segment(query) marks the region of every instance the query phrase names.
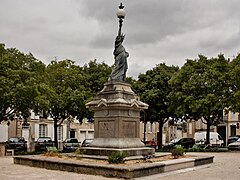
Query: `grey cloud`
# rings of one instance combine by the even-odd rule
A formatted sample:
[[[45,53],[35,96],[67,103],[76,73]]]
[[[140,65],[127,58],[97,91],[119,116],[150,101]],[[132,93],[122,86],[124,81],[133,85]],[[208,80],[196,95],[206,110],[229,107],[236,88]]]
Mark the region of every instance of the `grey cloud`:
[[[129,34],[130,44],[155,43],[162,40],[164,38],[169,35],[181,34],[188,31],[190,35],[192,31],[210,26],[214,26],[220,22],[224,19],[228,20],[229,15],[239,16],[236,10],[236,6],[239,6],[237,1],[226,2],[220,0],[210,1],[193,1],[185,0],[181,1],[177,0],[168,1],[148,0],[150,1],[140,0],[130,1],[125,1],[127,17],[126,15],[125,31]],[[84,0],[85,10],[86,16],[97,19],[102,26],[106,26],[104,22],[108,23],[109,21],[114,19],[112,18],[115,12],[112,11],[116,9],[117,2],[109,3],[113,1],[108,1],[104,0],[94,1]],[[233,2],[236,5],[234,9],[229,8],[234,6]],[[231,6],[227,9],[226,6]]]
[[[142,73],[159,63],[164,62],[169,65],[182,65],[186,58],[196,58],[199,53],[203,54],[207,56],[215,56],[221,52],[229,56],[238,54],[240,47],[239,43],[240,37],[240,5],[239,0],[203,0],[199,1],[189,0],[121,0],[125,6],[126,16],[123,25],[123,33],[127,35],[124,41],[124,46],[130,54],[128,75],[136,77],[140,72]],[[5,43],[7,47],[14,47],[26,53],[31,52],[39,59],[47,63],[56,56],[60,59],[68,58],[76,61],[77,64],[84,64],[95,58],[100,62],[104,61],[110,65],[114,64],[112,55],[114,40],[118,30],[118,21],[116,14],[120,0],[72,0],[68,1],[62,0],[51,0],[47,1],[35,0],[26,0],[22,1],[16,0],[2,0],[0,8],[0,42]]]

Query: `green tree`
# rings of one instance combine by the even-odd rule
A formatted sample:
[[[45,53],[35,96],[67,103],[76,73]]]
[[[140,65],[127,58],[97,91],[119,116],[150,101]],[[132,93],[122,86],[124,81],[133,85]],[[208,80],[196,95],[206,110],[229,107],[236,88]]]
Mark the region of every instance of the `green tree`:
[[[8,120],[9,119],[13,121],[14,117],[22,118],[26,121],[29,117],[30,111],[40,99],[39,94],[40,94],[39,90],[41,86],[41,78],[43,74],[45,69],[45,65],[40,61],[33,57],[32,53],[26,54],[22,53],[14,48],[5,49],[5,44],[0,44],[0,95],[1,93],[0,100],[0,122],[4,120]]]
[[[48,65],[46,69],[45,79],[45,83],[47,87],[45,87],[45,93],[43,93],[43,97],[38,105],[35,109],[35,112],[47,112],[46,114],[50,115],[51,118],[53,118],[54,126],[54,136],[55,146],[58,147],[58,143],[57,130],[60,125],[65,121],[71,118],[76,118],[81,123],[84,118],[86,118],[91,121],[93,121],[93,113],[86,108],[85,104],[89,101],[100,91],[107,79],[111,71],[110,67],[108,67],[105,63],[99,64],[95,60],[90,62],[86,66],[82,67],[75,65],[73,61],[69,60],[56,61],[56,59]]]
[[[80,121],[86,116],[87,110],[85,106],[86,101],[91,98],[91,94],[87,88],[86,90],[86,78],[83,72],[81,67],[74,65],[74,62],[70,60],[65,60],[61,61],[53,61],[47,66],[46,75],[46,82],[50,89],[49,93],[46,96],[49,102],[48,110],[48,114],[53,118],[54,124],[54,136],[55,146],[58,147],[57,127],[61,125],[63,122],[71,117],[76,118]]]
[[[139,96],[140,96],[141,100],[149,105],[149,107],[146,111],[146,119],[151,122],[158,122],[159,126],[159,135],[157,141],[159,148],[163,147],[162,146],[162,129],[164,124],[168,121],[172,114],[173,113],[169,110],[172,108],[168,107],[172,104],[168,96],[171,91],[171,87],[169,83],[168,82],[171,78],[174,73],[178,70],[178,67],[172,66],[167,66],[167,65],[163,63],[158,65],[154,68],[152,70],[148,70],[145,74],[140,74],[137,81],[133,86],[133,87]]]
[[[105,83],[107,82],[112,70],[110,66],[103,62],[99,64],[95,58],[93,61],[89,61],[89,63],[84,65],[83,67],[83,71],[85,75],[85,85],[88,90],[89,94],[91,97],[91,99],[95,97],[97,93],[101,91],[103,88]],[[87,121],[93,122],[93,113],[91,110],[87,109],[86,118],[89,120]],[[90,101],[90,99],[87,100]]]
[[[83,73],[84,71],[86,78],[86,87],[90,89],[93,97],[99,92],[101,91],[104,86],[104,84],[108,81],[108,77],[110,76],[112,70],[111,69],[108,65],[103,62],[98,64],[96,59],[92,61],[91,61],[87,64],[85,64],[83,68]]]
[[[229,66],[228,62],[221,53],[217,58],[211,58],[209,59],[203,55],[199,55],[199,58],[194,60],[188,60],[180,70],[174,75],[170,81],[170,83],[172,86],[172,91],[170,94],[171,98],[175,100],[175,112],[180,118],[184,117],[187,119],[192,119],[196,120],[201,119],[203,123],[207,124],[206,143],[209,144],[210,126],[218,124],[222,120],[223,112],[224,108],[228,106],[229,94]]]
[[[230,99],[230,110],[234,112],[240,112],[240,54],[238,54],[230,63],[230,75],[231,83],[230,90],[231,94]]]

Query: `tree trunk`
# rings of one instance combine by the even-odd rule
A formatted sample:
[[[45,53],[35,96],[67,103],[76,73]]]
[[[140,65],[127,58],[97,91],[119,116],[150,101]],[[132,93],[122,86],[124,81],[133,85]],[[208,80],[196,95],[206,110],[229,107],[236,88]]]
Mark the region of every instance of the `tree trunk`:
[[[162,134],[163,130],[162,132],[163,125],[162,121],[159,121],[159,131],[157,140],[158,148],[159,149],[163,148],[162,147]]]
[[[57,126],[58,128],[57,124],[58,120],[56,119],[54,119],[54,143],[56,148],[58,149],[58,143],[57,130]]]
[[[210,143],[210,129],[211,123],[210,125],[210,120],[207,120],[207,126],[206,139],[206,145],[209,145]]]

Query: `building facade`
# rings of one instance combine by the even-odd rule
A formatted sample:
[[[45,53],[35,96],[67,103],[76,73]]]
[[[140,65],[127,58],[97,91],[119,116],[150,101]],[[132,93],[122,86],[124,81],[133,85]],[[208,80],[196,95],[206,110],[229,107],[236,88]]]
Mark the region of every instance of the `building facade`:
[[[166,122],[163,126],[162,143],[163,144],[169,143],[171,140],[176,139],[180,139],[185,136],[187,136],[183,133],[182,128],[182,127],[175,123],[171,124],[173,123]],[[151,122],[146,122],[145,127],[145,134],[144,131],[144,122],[140,122],[140,137],[142,141],[149,141],[155,139],[153,140],[157,141],[157,139],[159,131],[159,125],[157,122],[149,123]],[[144,138],[145,136],[145,140]]]
[[[52,140],[54,140],[54,122],[52,118],[48,118],[46,119],[34,114],[35,113],[31,113],[31,117],[28,120],[28,126],[24,126],[23,124],[23,120],[19,119],[15,119],[14,121],[7,121],[3,123],[7,125],[8,125],[8,138],[13,137],[24,137],[27,142],[28,147],[28,151],[34,151],[34,144],[36,140],[40,137],[51,137]],[[59,149],[61,150],[63,141],[67,138],[77,138],[80,143],[85,139],[94,137],[94,124],[90,123],[85,120],[84,119],[82,123],[80,123],[76,120],[72,120],[71,124],[68,120],[65,120],[57,129],[57,133]]]

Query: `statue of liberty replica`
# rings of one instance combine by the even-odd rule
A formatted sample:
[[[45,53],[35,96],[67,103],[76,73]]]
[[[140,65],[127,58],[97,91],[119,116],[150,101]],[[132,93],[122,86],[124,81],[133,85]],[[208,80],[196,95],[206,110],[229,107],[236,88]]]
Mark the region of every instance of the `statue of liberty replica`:
[[[117,16],[119,19],[119,28],[117,37],[115,38],[114,55],[114,66],[111,74],[108,80],[105,84],[104,87],[91,102],[90,102],[85,105],[94,112],[94,139],[90,147],[83,148],[86,150],[86,154],[91,155],[109,156],[113,152],[126,152],[130,156],[137,156],[147,154],[154,154],[155,152],[154,148],[145,147],[140,138],[140,111],[148,108],[148,105],[140,101],[139,97],[132,91],[130,84],[126,83],[126,72],[128,68],[127,61],[129,54],[125,49],[123,45],[124,36],[121,32],[122,25],[125,14],[124,7],[121,3],[117,12]]]
[[[127,52],[122,44],[125,36],[122,34],[121,33],[121,29],[123,20],[121,19],[125,17],[123,16],[121,16],[122,18],[119,18],[119,31],[117,36],[115,40],[115,46],[114,53],[113,51],[115,61],[114,66],[114,68],[109,78],[110,81],[126,81],[126,72],[128,68],[127,61],[128,55],[129,57],[129,53]]]

